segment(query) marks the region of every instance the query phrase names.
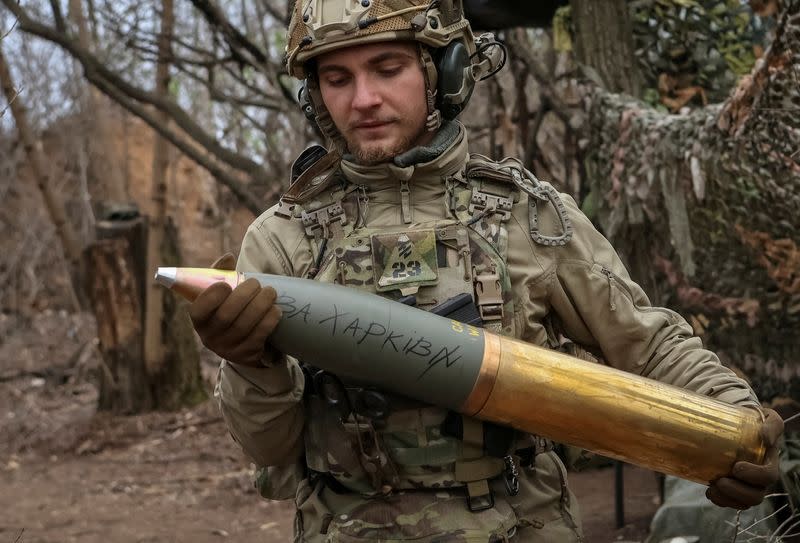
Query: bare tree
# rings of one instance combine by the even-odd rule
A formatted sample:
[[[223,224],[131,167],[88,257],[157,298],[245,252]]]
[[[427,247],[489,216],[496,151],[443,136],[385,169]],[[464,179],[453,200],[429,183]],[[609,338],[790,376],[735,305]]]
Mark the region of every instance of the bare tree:
[[[107,111],[110,106],[97,88],[83,83],[81,71],[76,69],[76,80],[79,86],[82,120],[86,127],[82,135],[89,159],[87,166],[87,175],[92,178],[95,195],[99,199],[115,202],[127,202],[129,198],[124,176],[120,164],[106,158],[111,154],[108,149],[111,132],[109,115],[97,113]],[[94,42],[81,0],[69,0],[69,18],[77,29],[78,42],[83,49],[91,52],[94,48]],[[80,63],[75,64],[80,68]]]
[[[111,69],[112,60],[101,58],[89,51],[65,29],[56,3],[51,4],[53,24],[43,22],[12,0],[3,0],[3,5],[18,18],[23,31],[60,45],[82,64],[86,79],[121,106],[144,120],[164,138],[211,173],[216,179],[230,189],[247,208],[257,215],[281,192],[280,181],[286,178],[286,165],[309,135],[303,130],[298,138],[296,126],[305,126],[293,102],[293,90],[282,75],[282,50],[273,43],[259,46],[238,31],[228,20],[224,12],[209,2],[194,1],[193,5],[202,14],[210,44],[204,47],[176,31],[172,45],[171,63],[179,73],[176,79],[203,88],[209,98],[221,110],[220,118],[236,117],[246,122],[247,130],[258,132],[261,148],[255,153],[240,153],[220,142],[219,126],[205,127],[172,97],[166,98],[136,85],[122,75],[123,71]],[[105,18],[107,33],[118,34],[141,63],[155,63],[157,56],[157,38],[142,22],[141,14],[136,11],[120,14],[120,4],[106,3],[98,9],[98,18]],[[260,2],[263,15],[269,20],[274,9]],[[154,112],[162,112],[172,120],[168,126]],[[259,156],[264,160],[253,160]]]
[[[10,97],[6,95],[8,102],[6,106],[0,111],[0,119],[4,116],[10,105],[19,95],[20,91],[19,89],[14,88],[12,92]],[[0,35],[0,44],[13,30],[16,25],[16,20],[13,25],[8,30],[3,32]]]
[[[35,178],[40,193],[59,238],[63,252],[69,267],[69,274],[72,279],[72,287],[71,291],[74,308],[79,311],[82,307],[79,269],[81,261],[81,244],[67,218],[64,202],[54,190],[49,168],[28,120],[26,109],[12,78],[9,66],[0,43],[0,83],[15,121],[15,125]]]
[[[611,92],[624,93],[634,97],[640,97],[642,84],[638,69],[638,63],[634,53],[633,29],[627,0],[607,0],[601,3],[589,0],[571,0],[570,4],[576,40],[576,57],[579,62],[597,71],[603,81],[604,88]],[[595,29],[603,29],[600,33]]]

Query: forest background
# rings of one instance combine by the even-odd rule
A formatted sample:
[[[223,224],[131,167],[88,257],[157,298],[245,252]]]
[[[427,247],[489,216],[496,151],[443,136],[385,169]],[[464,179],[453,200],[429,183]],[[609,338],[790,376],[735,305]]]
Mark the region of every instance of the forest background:
[[[181,304],[150,283],[156,265],[207,265],[223,252],[236,252],[246,226],[288,186],[290,162],[318,136],[296,106],[297,85],[283,71],[287,2],[280,0],[207,1],[0,0],[0,321],[0,479],[9,489],[0,502],[0,540],[66,541],[129,541],[213,540],[230,536],[242,541],[285,540],[292,529],[285,505],[259,501],[252,490],[250,469],[228,437],[209,396],[217,362],[197,344]],[[540,178],[571,194],[613,244],[654,303],[677,309],[724,362],[750,380],[762,399],[788,417],[798,412],[800,301],[800,1],[758,0],[580,0],[527,3],[466,1],[475,28],[493,30],[508,46],[508,64],[499,75],[480,84],[462,121],[470,128],[473,150],[494,158],[517,156]],[[575,475],[596,541],[644,537],[659,493],[650,474],[633,471],[627,503],[630,523],[618,530],[613,523],[607,471]]]

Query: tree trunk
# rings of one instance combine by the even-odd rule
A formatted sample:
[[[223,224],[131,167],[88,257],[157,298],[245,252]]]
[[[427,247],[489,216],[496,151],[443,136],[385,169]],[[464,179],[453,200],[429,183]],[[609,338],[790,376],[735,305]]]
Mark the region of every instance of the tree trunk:
[[[161,264],[161,257],[164,239],[165,221],[167,214],[167,177],[169,166],[169,149],[166,141],[156,134],[154,141],[152,169],[151,208],[147,255],[147,269],[152,270]],[[164,316],[164,289],[153,282],[149,282],[145,296],[146,303],[144,345],[144,352],[147,369],[152,374],[158,373],[163,367],[165,355],[165,348],[162,331],[162,323]],[[158,40],[158,60],[156,70],[155,93],[164,98],[168,98],[170,77],[169,73],[172,29],[174,22],[172,0],[162,0],[161,24]],[[164,112],[156,114],[161,122],[168,124],[169,118]]]
[[[83,135],[85,139],[85,148],[89,157],[88,165],[90,178],[93,182],[95,198],[114,203],[120,203],[129,201],[128,189],[124,173],[118,162],[108,159],[112,154],[106,151],[111,141],[111,129],[109,121],[111,105],[103,95],[94,86],[83,84],[82,89],[81,110],[87,128]],[[87,24],[81,0],[69,0],[69,17],[78,29],[78,41],[81,47],[88,51],[93,50],[93,40]],[[81,78],[82,70],[79,63],[75,60],[76,78]]]
[[[155,408],[173,410],[199,403],[207,399],[200,368],[200,357],[193,326],[186,310],[187,302],[175,296],[168,295],[163,298],[163,317],[161,324],[164,341],[164,354],[163,363],[157,372],[148,374],[156,403]],[[167,220],[165,225],[160,264],[168,266],[180,266],[181,261],[178,234],[171,221]],[[146,279],[152,284],[150,273]]]
[[[578,62],[594,70],[603,80],[604,88],[612,92],[628,94],[640,98],[642,90],[642,81],[634,52],[633,29],[627,0],[570,0],[571,15],[575,33],[575,53]]]
[[[177,231],[168,216],[168,178],[171,148],[165,139],[155,136],[152,170],[151,215],[147,246],[146,306],[144,333],[144,351],[145,363],[157,408],[172,409],[197,403],[206,397],[200,372],[199,355],[192,326],[182,303],[172,296],[165,296],[164,288],[149,280],[157,266],[179,266],[181,262]],[[161,24],[158,42],[158,57],[155,92],[165,99],[169,96],[171,46],[174,21],[173,0],[162,0]],[[169,115],[163,112],[157,114],[165,125],[170,124]]]
[[[15,121],[21,143],[29,160],[39,190],[43,198],[46,208],[60,241],[63,253],[68,263],[68,270],[71,280],[71,294],[75,311],[79,311],[87,304],[80,283],[81,245],[71,223],[68,221],[64,203],[52,189],[48,161],[44,156],[35,138],[27,117],[26,109],[12,79],[8,64],[0,46],[0,83]]]

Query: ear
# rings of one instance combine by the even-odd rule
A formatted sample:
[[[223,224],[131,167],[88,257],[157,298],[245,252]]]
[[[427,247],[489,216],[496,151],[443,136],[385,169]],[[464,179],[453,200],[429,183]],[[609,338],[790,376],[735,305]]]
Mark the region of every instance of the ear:
[[[475,80],[472,70],[470,56],[466,46],[458,40],[447,45],[437,63],[438,77],[438,83],[437,87],[439,100],[438,105],[445,119],[451,120],[457,117],[466,106],[475,86]]]

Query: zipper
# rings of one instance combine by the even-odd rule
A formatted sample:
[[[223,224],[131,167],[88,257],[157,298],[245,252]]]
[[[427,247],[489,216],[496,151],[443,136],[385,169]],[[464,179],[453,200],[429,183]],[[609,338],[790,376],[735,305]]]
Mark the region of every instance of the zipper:
[[[356,185],[357,189],[357,199],[358,217],[357,222],[354,228],[365,228],[369,202],[369,197],[367,193],[367,187],[364,185]]]
[[[609,289],[609,306],[611,311],[616,311],[616,304],[614,304],[612,297],[612,287],[616,286],[628,298],[635,309],[640,312],[659,312],[663,311],[663,308],[648,307],[640,307],[635,301],[633,293],[621,278],[620,278],[609,269],[603,265],[595,264],[595,266],[599,266],[599,272],[607,278]]]
[[[613,301],[612,294],[612,290],[614,282],[614,274],[608,269],[603,266],[600,270],[601,273],[607,277],[609,294],[608,299],[610,311],[615,312],[616,310],[616,306]]]

